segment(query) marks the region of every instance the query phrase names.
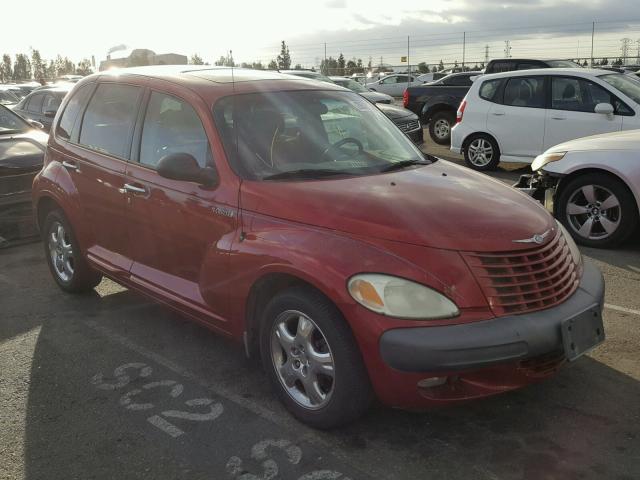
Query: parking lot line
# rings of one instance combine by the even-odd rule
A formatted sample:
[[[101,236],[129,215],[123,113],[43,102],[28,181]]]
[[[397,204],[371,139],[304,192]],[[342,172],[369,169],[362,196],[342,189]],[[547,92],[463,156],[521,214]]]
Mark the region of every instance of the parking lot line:
[[[605,303],[604,306],[605,308],[616,311],[626,313],[640,316],[640,310],[636,310],[628,308],[610,304]]]

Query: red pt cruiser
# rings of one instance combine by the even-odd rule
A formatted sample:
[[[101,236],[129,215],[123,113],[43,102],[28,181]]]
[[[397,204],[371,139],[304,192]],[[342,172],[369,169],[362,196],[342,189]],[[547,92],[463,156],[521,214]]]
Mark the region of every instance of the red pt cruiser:
[[[361,416],[375,397],[391,407],[414,408],[460,402],[518,388],[552,375],[566,360],[573,360],[605,339],[601,316],[604,288],[601,272],[582,258],[571,237],[536,201],[486,176],[421,153],[372,103],[340,87],[270,72],[189,67],[150,67],[90,75],[73,88],[55,117],[42,171],[34,180],[33,199],[49,265],[55,281],[67,293],[92,289],[105,276],[154,298],[214,330],[244,343],[248,355],[259,355],[272,385],[286,407],[299,419],[320,429],[340,425]]]

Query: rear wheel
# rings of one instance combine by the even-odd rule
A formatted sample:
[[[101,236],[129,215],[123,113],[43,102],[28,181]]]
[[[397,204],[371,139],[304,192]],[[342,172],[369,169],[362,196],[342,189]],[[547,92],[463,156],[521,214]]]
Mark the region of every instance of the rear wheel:
[[[463,146],[463,153],[466,164],[472,169],[480,171],[486,171],[495,170],[500,161],[500,153],[497,144],[493,138],[488,135],[482,134],[477,134],[468,139]]]
[[[355,420],[365,412],[371,403],[373,394],[361,356],[352,334],[337,308],[323,296],[310,288],[295,287],[281,293],[274,297],[266,308],[260,335],[262,361],[271,383],[286,408],[299,420],[313,427],[325,429],[340,426]]]
[[[557,216],[577,242],[586,246],[607,248],[616,246],[628,239],[638,224],[638,208],[632,195],[623,182],[609,175],[601,173],[588,173],[575,178],[562,188],[557,201]]]
[[[455,113],[447,111],[443,111],[441,112],[437,112],[431,119],[429,123],[429,133],[434,142],[441,144],[449,144],[451,140],[451,130],[455,122]]]
[[[82,255],[75,236],[70,224],[62,211],[57,209],[50,212],[46,217],[43,223],[44,249],[48,265],[54,279],[60,288],[66,292],[75,293],[87,292],[100,283],[103,276],[91,268]]]

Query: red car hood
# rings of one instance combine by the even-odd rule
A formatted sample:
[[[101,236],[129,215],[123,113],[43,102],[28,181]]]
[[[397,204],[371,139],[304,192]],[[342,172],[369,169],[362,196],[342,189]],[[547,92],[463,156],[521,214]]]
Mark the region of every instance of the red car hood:
[[[555,220],[538,202],[492,178],[445,161],[440,160],[431,165],[386,174],[315,181],[285,181],[243,182],[241,204],[243,209],[283,219],[362,236],[445,249],[471,251],[507,251],[530,248],[532,244],[512,242],[518,239],[526,239],[555,227]]]

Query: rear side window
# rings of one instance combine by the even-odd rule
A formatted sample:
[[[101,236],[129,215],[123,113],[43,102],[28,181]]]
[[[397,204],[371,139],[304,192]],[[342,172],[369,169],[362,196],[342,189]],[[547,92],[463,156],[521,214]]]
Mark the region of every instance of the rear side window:
[[[129,151],[130,141],[136,117],[141,88],[128,85],[105,83],[98,86],[85,112],[81,129],[79,143],[92,149],[126,159]]]
[[[49,94],[45,96],[42,109],[42,112],[45,113],[48,111],[57,111],[60,105],[61,101],[61,97],[53,94]]]
[[[498,103],[497,98],[497,93],[500,87],[501,83],[501,79],[496,79],[483,82],[480,88],[479,92],[479,96],[484,99],[491,102]]]
[[[518,64],[517,69],[518,70],[524,70],[531,69],[542,68],[545,66],[541,63],[535,62],[522,62]]]
[[[544,108],[545,104],[544,87],[544,77],[515,77],[509,79],[505,87],[503,104],[517,107]]]
[[[487,70],[491,73],[495,73],[511,71],[515,70],[515,63],[510,61],[499,61],[497,62],[493,62]]]
[[[193,156],[201,167],[207,166],[210,155],[209,144],[202,124],[193,107],[181,99],[165,94],[153,92],[150,98],[145,117],[141,141],[139,162],[154,168],[162,157],[174,153],[187,153]]]
[[[44,94],[36,94],[31,97],[26,107],[26,111],[33,113],[42,113],[42,107],[44,98]]]
[[[66,106],[56,130],[56,135],[64,139],[69,140],[71,137],[75,123],[79,113],[86,102],[92,86],[90,83],[79,88],[73,95]]]

